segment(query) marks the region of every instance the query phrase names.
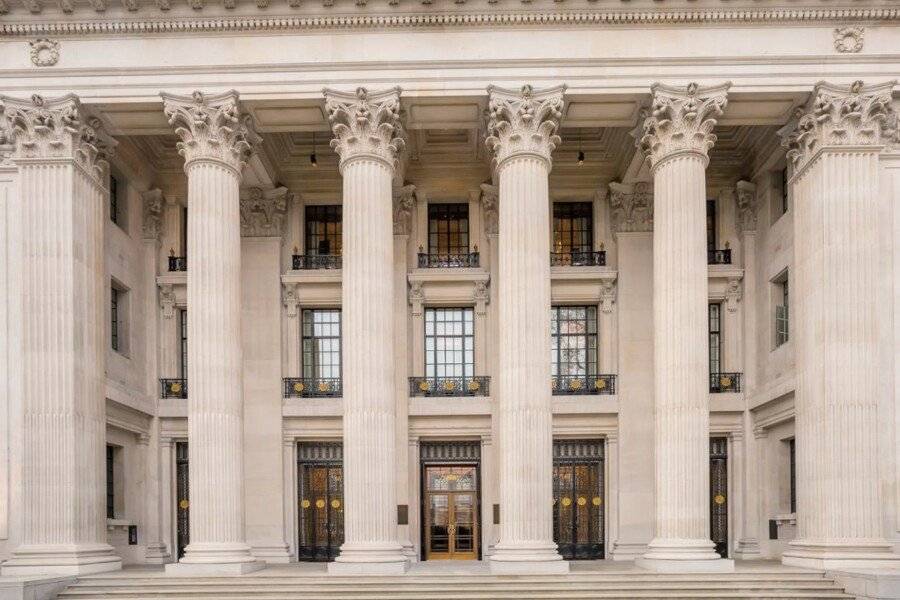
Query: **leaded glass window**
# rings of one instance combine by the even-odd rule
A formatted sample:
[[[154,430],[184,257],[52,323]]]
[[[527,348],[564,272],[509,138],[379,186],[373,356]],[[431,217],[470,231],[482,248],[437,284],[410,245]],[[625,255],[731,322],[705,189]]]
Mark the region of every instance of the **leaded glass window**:
[[[311,205],[306,207],[306,254],[311,256],[320,255],[342,255],[342,205]]]
[[[469,231],[468,204],[462,203],[442,203],[428,205],[428,254],[455,256],[469,254]]]
[[[595,306],[553,306],[551,310],[551,353],[552,375],[574,375],[583,376],[596,374],[597,364],[597,314]]]
[[[341,311],[337,309],[304,309],[302,317],[302,369],[304,378],[326,378],[341,379]]]
[[[710,373],[714,374],[722,372],[721,367],[721,305],[718,303],[710,303],[708,313],[709,356],[709,365]]]
[[[591,202],[555,202],[553,206],[553,253],[568,253],[589,252],[593,251],[593,206]]]
[[[427,308],[425,315],[425,335],[426,377],[431,378],[464,377],[468,378],[474,376],[474,331],[473,316],[474,312],[472,308]]]

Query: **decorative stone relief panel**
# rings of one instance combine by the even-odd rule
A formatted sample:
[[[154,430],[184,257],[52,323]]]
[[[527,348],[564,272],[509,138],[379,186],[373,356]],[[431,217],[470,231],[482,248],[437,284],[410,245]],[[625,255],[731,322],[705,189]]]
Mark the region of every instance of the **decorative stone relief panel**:
[[[756,189],[755,184],[742,180],[736,183],[735,194],[738,212],[738,221],[741,231],[755,231],[757,226],[757,212]]]
[[[162,232],[163,224],[162,216],[164,201],[163,192],[159,189],[152,189],[142,193],[143,206],[142,233],[144,239],[159,239]]]
[[[483,208],[484,221],[485,231],[487,235],[497,235],[499,231],[499,191],[497,186],[485,183],[481,185],[481,200]]]
[[[411,227],[411,214],[416,201],[415,192],[416,189],[414,185],[406,185],[393,191],[393,231],[395,235],[409,235]]]
[[[242,190],[240,200],[240,213],[241,235],[247,237],[282,237],[287,220],[287,208],[292,195],[287,188],[281,187],[271,190],[265,190],[256,187]]]
[[[60,45],[57,41],[46,38],[40,38],[29,43],[30,47],[30,58],[32,63],[36,66],[40,67],[53,66],[58,62],[60,54]]]
[[[653,231],[653,182],[639,182],[630,185],[612,182],[608,185],[610,191],[609,198],[613,230],[617,232],[640,232]]]
[[[837,51],[843,53],[855,53],[860,52],[863,48],[865,27],[859,26],[848,26],[834,29],[834,46]]]

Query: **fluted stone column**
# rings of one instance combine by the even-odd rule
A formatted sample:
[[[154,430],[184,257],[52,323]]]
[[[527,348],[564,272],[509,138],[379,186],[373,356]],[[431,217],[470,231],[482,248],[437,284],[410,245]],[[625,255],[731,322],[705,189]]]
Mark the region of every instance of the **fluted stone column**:
[[[239,190],[243,167],[258,140],[248,116],[241,114],[236,91],[210,96],[197,92],[190,97],[163,94],[166,116],[180,138],[178,149],[184,158],[188,184],[188,244],[192,260],[187,273],[188,337],[188,428],[191,502],[190,519],[191,542],[179,564],[167,565],[167,572],[178,574],[242,574],[265,566],[255,561],[245,540],[244,522],[243,409],[241,311],[241,256]]]
[[[654,351],[656,530],[647,552],[636,561],[643,567],[666,572],[697,572],[733,570],[733,561],[720,559],[710,538],[709,497],[709,411],[707,319],[708,313],[708,289],[706,245],[706,171],[708,152],[717,138],[711,132],[726,103],[727,85],[702,88],[693,83],[684,88],[654,84],[651,111],[644,121],[639,147],[650,159],[654,185],[653,289]]]
[[[497,387],[500,455],[500,539],[490,557],[492,573],[567,573],[568,565],[558,554],[552,531],[552,445],[551,372],[547,348],[550,336],[549,195],[548,183],[552,152],[561,140],[556,134],[562,114],[564,86],[536,92],[528,85],[517,91],[489,87],[490,118],[487,145],[492,152],[499,185],[499,231],[498,315],[499,323]]]
[[[74,94],[50,100],[34,95],[29,101],[0,96],[0,110],[16,141],[12,159],[19,169],[18,187],[21,222],[15,226],[29,233],[22,237],[22,264],[23,316],[23,385],[22,482],[22,543],[2,567],[2,575],[81,574],[119,569],[122,563],[107,543],[104,494],[105,468],[105,358],[108,345],[106,321],[108,284],[104,277],[103,231],[108,175],[107,158],[114,142],[100,132],[97,120],[88,118]]]
[[[888,335],[884,330],[886,281],[890,279],[890,268],[876,241],[891,236],[891,227],[880,188],[879,153],[897,134],[892,99],[893,82],[867,87],[858,82],[849,86],[817,85],[800,120],[782,130],[792,173],[790,181],[794,218],[794,261],[790,286],[800,292],[792,295],[792,337],[796,351],[796,406],[798,537],[783,554],[784,564],[830,569],[900,567],[900,555],[892,553],[885,535],[879,468],[883,460],[879,447],[879,400],[883,395],[885,352],[892,352]]]
[[[329,573],[403,573],[408,563],[398,539],[395,474],[396,450],[396,386],[394,368],[394,267],[392,201],[392,180],[403,145],[398,88],[371,94],[361,87],[354,94],[325,90],[326,107],[335,137],[330,143],[340,156],[339,166],[343,179],[343,238],[342,322],[344,338],[343,362],[344,519],[345,541],[335,562],[329,564]]]

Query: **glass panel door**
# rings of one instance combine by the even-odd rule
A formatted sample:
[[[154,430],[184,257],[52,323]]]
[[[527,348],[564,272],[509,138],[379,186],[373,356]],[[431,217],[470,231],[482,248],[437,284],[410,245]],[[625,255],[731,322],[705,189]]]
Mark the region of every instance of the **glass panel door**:
[[[478,512],[477,471],[475,466],[463,466],[450,465],[446,466],[425,466],[425,558],[429,560],[453,559],[458,560],[476,560],[478,556]]]

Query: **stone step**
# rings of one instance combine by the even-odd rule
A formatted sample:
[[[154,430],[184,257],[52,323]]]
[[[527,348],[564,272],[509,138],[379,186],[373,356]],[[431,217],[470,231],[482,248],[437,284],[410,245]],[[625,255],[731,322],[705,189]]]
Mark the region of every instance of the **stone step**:
[[[406,592],[370,593],[365,590],[322,594],[316,591],[306,590],[273,594],[260,590],[250,594],[243,592],[233,594],[218,592],[203,593],[174,591],[162,594],[157,591],[145,593],[114,594],[106,592],[95,592],[83,595],[67,591],[60,594],[59,599],[98,600],[112,599],[117,600],[205,600],[398,600],[402,599],[419,600],[584,600],[600,599],[615,600],[646,599],[690,599],[783,600],[807,598],[821,600],[853,600],[853,596],[847,595],[838,590],[744,590],[730,591],[712,590],[708,591],[688,590],[636,590],[624,592],[599,590],[587,592],[560,589],[552,591],[504,593],[493,591],[443,591],[432,593],[425,593],[412,590]]]

